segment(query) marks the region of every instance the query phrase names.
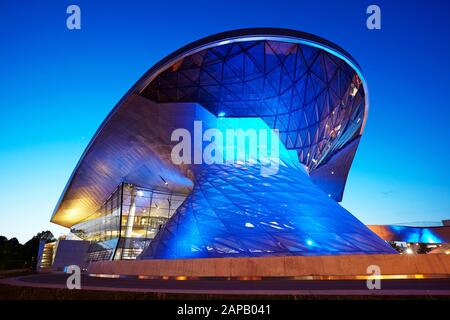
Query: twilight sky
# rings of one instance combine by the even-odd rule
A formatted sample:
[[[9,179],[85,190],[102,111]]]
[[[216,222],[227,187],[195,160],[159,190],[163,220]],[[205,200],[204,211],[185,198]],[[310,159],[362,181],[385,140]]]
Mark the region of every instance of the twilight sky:
[[[0,214],[0,236],[17,237],[22,243],[39,231],[49,229],[57,236],[68,231],[49,222],[52,211],[73,169],[93,134],[107,114],[141,75],[160,59],[187,43],[218,32],[245,27],[276,27],[296,29],[318,35],[334,42],[349,52],[360,64],[369,87],[370,109],[366,128],[350,172],[342,205],[365,223],[376,224],[422,221],[437,221],[450,217],[450,194],[449,177],[450,94],[448,77],[450,73],[450,22],[448,18],[450,2],[446,0],[424,1],[384,1],[278,0],[150,1],[34,0],[25,2],[0,0],[0,152],[0,197],[2,204]],[[382,14],[382,29],[373,31],[366,29],[366,7],[371,4],[380,5]],[[81,30],[70,31],[66,27],[66,9],[71,3],[81,6]]]

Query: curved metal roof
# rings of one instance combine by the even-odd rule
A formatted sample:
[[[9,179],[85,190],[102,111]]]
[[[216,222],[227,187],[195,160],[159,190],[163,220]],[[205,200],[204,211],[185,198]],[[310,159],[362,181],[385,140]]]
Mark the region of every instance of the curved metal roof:
[[[105,119],[89,143],[73,172],[54,211],[51,221],[68,227],[87,216],[100,205],[117,184],[124,181],[145,186],[165,186],[153,178],[155,170],[165,171],[165,175],[173,178],[172,188],[180,192],[188,192],[193,185],[187,177],[166,158],[161,160],[160,151],[167,149],[166,145],[153,141],[151,124],[145,122],[145,115],[152,111],[145,103],[190,102],[200,103],[216,115],[225,107],[229,116],[245,117],[260,116],[273,128],[280,129],[282,140],[288,149],[297,149],[300,161],[310,168],[312,174],[330,161],[352,141],[358,142],[366,121],[368,109],[368,93],[359,65],[345,50],[325,39],[306,33],[287,29],[269,28],[253,28],[224,32],[195,41],[170,54],[148,70],[125,95]],[[236,84],[255,85],[257,81],[268,82],[272,72],[282,78],[285,72],[287,80],[272,84],[272,92],[278,92],[278,96],[265,97],[269,86],[256,91],[252,99],[243,88],[240,93],[229,87]],[[216,78],[216,84],[201,83],[200,74],[210,72],[208,68],[216,64],[233,71],[240,80],[230,82],[227,74],[223,72],[220,79]],[[258,60],[258,50],[263,50],[264,65],[257,71],[258,62],[254,61],[255,74],[249,78],[235,72],[246,66],[247,61]],[[260,99],[266,105],[253,112],[242,112],[235,106],[244,100],[248,103]],[[200,99],[201,93],[213,86],[224,88],[236,96],[229,100],[226,95],[209,93],[208,100]],[[340,199],[345,181],[356,147],[354,147],[340,175],[341,185],[335,200]],[[189,78],[188,89],[197,95],[180,95],[186,84],[178,80],[191,71],[199,73],[196,79]],[[290,103],[281,108],[282,86],[291,88]],[[199,65],[192,64],[192,59],[214,53],[217,60],[207,63],[205,58]],[[295,67],[303,69],[301,79],[289,74]],[[177,74],[177,80],[164,85],[162,78]],[[303,99],[302,103],[293,104],[295,93]],[[214,51],[225,48],[229,50],[225,55]],[[170,98],[169,88],[179,90]],[[315,91],[314,96],[307,102],[307,95]],[[232,58],[242,58],[241,62],[230,62]],[[295,57],[296,65],[289,64]],[[268,58],[274,58],[272,67]],[[293,105],[297,113],[294,118]],[[264,76],[254,75],[259,72]],[[271,97],[271,105],[267,105]],[[324,180],[322,172],[320,180]]]

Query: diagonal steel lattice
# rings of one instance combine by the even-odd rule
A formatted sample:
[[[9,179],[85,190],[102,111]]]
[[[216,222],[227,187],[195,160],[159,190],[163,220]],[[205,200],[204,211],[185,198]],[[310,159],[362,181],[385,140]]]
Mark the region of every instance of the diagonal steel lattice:
[[[193,191],[140,257],[144,259],[155,258],[185,258],[306,255],[363,254],[393,253],[393,250],[362,223],[319,189],[301,168],[284,163],[277,174],[269,177],[261,177],[258,165],[243,164],[230,165],[215,165],[205,166],[197,173]]]
[[[286,148],[296,150],[300,161],[312,170],[327,160],[337,150],[358,135],[363,121],[365,92],[360,79],[350,65],[327,51],[308,45],[278,41],[262,40],[258,41],[237,42],[213,47],[185,57],[157,76],[144,90],[141,95],[158,102],[198,102],[215,115],[224,115],[228,117],[261,117],[270,127],[280,130],[280,138]]]

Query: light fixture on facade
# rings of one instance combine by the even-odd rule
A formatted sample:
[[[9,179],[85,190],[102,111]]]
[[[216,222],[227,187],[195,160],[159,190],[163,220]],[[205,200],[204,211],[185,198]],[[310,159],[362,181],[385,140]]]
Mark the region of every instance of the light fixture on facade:
[[[353,97],[355,97],[358,91],[358,89],[352,82],[351,87],[350,95]]]
[[[165,186],[169,185],[168,184],[168,183],[161,175],[160,177],[162,181],[163,181]]]

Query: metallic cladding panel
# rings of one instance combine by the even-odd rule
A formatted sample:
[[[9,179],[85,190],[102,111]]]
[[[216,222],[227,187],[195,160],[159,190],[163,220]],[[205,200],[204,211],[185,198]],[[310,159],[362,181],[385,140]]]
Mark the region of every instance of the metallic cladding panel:
[[[118,184],[125,182],[149,188],[155,187],[189,195],[141,258],[282,255],[385,253],[394,253],[390,247],[332,199],[339,200],[342,196],[345,180],[367,116],[367,90],[355,63],[328,43],[310,39],[297,39],[285,30],[277,30],[284,35],[263,36],[247,41],[244,33],[221,43],[217,38],[197,42],[172,54],[153,67],[126,95],[102,124],[80,160],[55,210],[51,221],[68,227],[93,213]],[[176,128],[185,128],[191,132],[194,118],[204,121],[213,128],[218,116],[257,119],[269,129],[279,129],[282,149],[296,152],[296,163],[284,158],[279,174],[263,179],[254,172],[255,166],[232,166],[214,165],[208,166],[174,165],[170,158],[171,147],[170,134]],[[339,179],[327,177],[328,166],[339,165]],[[330,197],[317,186],[334,189]],[[313,175],[317,169],[314,185],[307,172]],[[246,187],[250,179],[256,184]]]
[[[338,202],[342,201],[343,195],[348,173],[349,171],[355,154],[360,140],[360,136],[351,141],[338,152],[332,155],[327,162],[311,172],[310,173],[311,178],[314,183],[333,199]]]
[[[89,246],[89,241],[71,240],[58,240],[57,245],[55,257],[52,266],[52,270],[57,271],[63,271],[65,267],[71,265],[75,265],[79,266],[82,270],[87,268],[86,254]]]
[[[102,203],[120,183],[125,182],[132,183],[144,187],[167,189],[161,177],[170,183],[170,190],[181,193],[188,193],[192,187],[192,181],[187,178],[182,168],[173,165],[170,156],[170,135],[162,140],[159,131],[161,127],[157,125],[159,117],[158,105],[149,100],[132,95],[114,115],[100,133],[80,164],[64,195],[57,213],[53,216],[51,221],[61,225],[69,227],[94,213],[100,207]],[[182,117],[182,112],[177,112],[178,121],[173,121],[173,125],[180,125],[179,121]],[[163,114],[168,119],[175,119],[175,114]]]
[[[51,221],[68,227],[88,216],[118,184],[127,178],[145,182],[137,184],[144,186],[157,181],[151,181],[151,172],[145,164],[138,169],[138,162],[149,163],[150,151],[142,149],[149,125],[145,120],[148,112],[132,106],[134,94],[152,95],[152,90],[156,88],[160,92],[169,93],[159,79],[182,63],[186,70],[188,85],[187,91],[199,93],[196,99],[194,94],[188,94],[171,100],[201,102],[211,110],[222,105],[213,100],[225,98],[227,108],[236,115],[249,115],[257,103],[252,98],[264,95],[259,115],[273,128],[280,129],[283,142],[287,148],[296,150],[301,162],[307,164],[312,171],[327,162],[327,158],[338,152],[343,146],[361,133],[366,120],[368,107],[368,93],[358,65],[352,57],[340,47],[320,37],[295,30],[272,28],[251,28],[220,33],[191,43],[167,56],[150,69],[125,95],[106,118],[90,142],[70,178],[54,210]],[[202,55],[216,55],[216,63],[227,69],[219,79],[214,80],[229,92],[228,96],[238,97],[244,106],[239,109],[239,101],[231,99],[225,95],[212,95],[212,100],[208,101],[212,88],[205,85],[205,74],[199,77],[201,89],[196,91],[192,75],[195,71],[185,63]],[[199,65],[202,75],[211,71],[212,66],[210,62]],[[330,130],[334,131],[331,136],[340,135],[331,142],[326,136]],[[124,139],[129,139],[131,143],[121,152]],[[268,64],[261,64],[261,52],[267,57]],[[262,81],[264,91],[254,91]],[[161,162],[155,161],[151,168],[160,167]],[[129,112],[133,117],[127,117],[123,112]],[[141,138],[134,141],[133,134]],[[126,138],[126,129],[131,131]],[[149,175],[150,181],[142,178]],[[278,73],[280,81],[276,81]],[[145,112],[140,115],[135,112]],[[220,52],[227,54],[220,56]]]

